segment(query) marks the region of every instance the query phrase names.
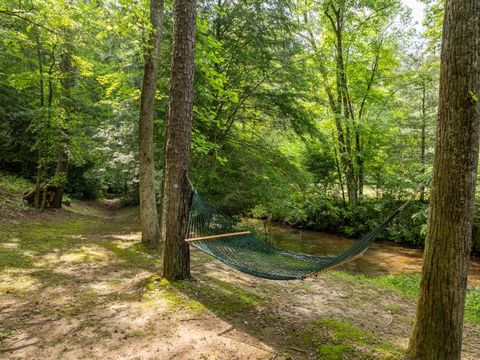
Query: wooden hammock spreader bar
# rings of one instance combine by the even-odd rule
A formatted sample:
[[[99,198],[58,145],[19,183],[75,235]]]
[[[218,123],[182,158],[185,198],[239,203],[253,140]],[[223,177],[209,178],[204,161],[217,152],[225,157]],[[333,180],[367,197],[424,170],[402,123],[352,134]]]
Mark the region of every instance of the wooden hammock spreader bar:
[[[252,232],[250,231],[240,231],[242,232],[237,232],[231,233],[221,234],[206,236],[199,237],[193,238],[189,238],[185,239],[185,242],[194,242],[198,241],[214,239],[228,237],[240,235],[250,234]]]

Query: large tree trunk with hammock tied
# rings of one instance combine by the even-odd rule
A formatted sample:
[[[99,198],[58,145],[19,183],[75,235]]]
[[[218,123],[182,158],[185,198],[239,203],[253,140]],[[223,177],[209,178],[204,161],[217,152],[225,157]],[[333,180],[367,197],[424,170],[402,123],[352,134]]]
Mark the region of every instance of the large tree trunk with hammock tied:
[[[154,134],[155,98],[159,60],[159,53],[161,45],[161,37],[163,25],[164,0],[151,0],[150,5],[150,19],[152,27],[148,44],[144,56],[144,71],[141,95],[139,125],[139,186],[140,208],[140,220],[142,236],[142,243],[148,247],[161,248],[160,229],[157,212],[155,185],[154,144]]]
[[[480,2],[476,0],[446,0],[441,59],[440,90],[437,136],[435,152],[432,188],[430,198],[430,209],[420,293],[417,311],[417,320],[407,353],[406,359],[437,359],[453,360],[461,358],[464,307],[469,256],[472,234],[474,203],[479,147],[480,117]]]
[[[163,276],[169,280],[185,279],[190,277],[189,245],[185,240],[187,233],[189,205],[189,198],[188,173],[190,162],[191,132],[192,126],[193,90],[196,13],[196,0],[176,0],[174,14],[174,25],[172,65],[172,73],[169,100],[169,110],[166,128],[166,144],[164,178],[162,220],[162,236],[165,242]]]

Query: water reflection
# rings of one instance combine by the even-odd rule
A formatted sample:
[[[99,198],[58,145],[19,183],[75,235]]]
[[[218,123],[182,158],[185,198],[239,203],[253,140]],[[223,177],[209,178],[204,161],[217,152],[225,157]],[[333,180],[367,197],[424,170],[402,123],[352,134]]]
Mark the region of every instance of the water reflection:
[[[254,219],[249,219],[246,221],[267,239],[272,242],[275,246],[286,250],[318,255],[337,255],[352,245],[356,241],[344,237],[320,232],[296,229],[278,224],[274,223],[269,223]],[[390,243],[377,243],[372,245],[364,256],[350,263],[341,266],[341,269],[350,272],[361,273],[368,276],[380,276],[390,274],[417,273],[421,271],[422,261],[422,250],[398,246]],[[480,260],[477,258],[473,258],[470,265],[469,281],[469,285],[474,286],[480,284]]]

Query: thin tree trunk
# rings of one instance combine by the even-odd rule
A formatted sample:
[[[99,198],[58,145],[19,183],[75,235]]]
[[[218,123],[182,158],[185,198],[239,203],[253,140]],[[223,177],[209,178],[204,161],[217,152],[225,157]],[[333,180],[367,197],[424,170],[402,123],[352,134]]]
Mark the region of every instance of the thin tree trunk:
[[[333,146],[334,150],[335,163],[340,185],[343,202],[345,204],[346,204],[346,200],[343,182],[341,169],[340,166],[338,158],[337,150],[335,145]]]
[[[58,150],[54,184],[55,184],[55,193],[54,198],[52,203],[52,207],[59,209],[62,207],[62,202],[65,186],[67,179],[69,158],[68,157],[68,135],[66,131],[62,130],[61,136],[62,140],[61,139],[60,149]]]
[[[154,139],[155,98],[159,63],[159,54],[161,46],[163,22],[164,4],[164,0],[150,0],[150,19],[152,27],[149,36],[148,47],[145,52],[144,57],[144,71],[141,95],[139,126],[139,186],[140,208],[140,220],[142,235],[142,243],[147,246],[157,248],[161,247],[160,229],[158,220],[155,187]]]
[[[365,160],[362,153],[363,149],[362,137],[361,135],[363,114],[365,109],[366,104],[377,74],[380,57],[380,50],[383,43],[383,39],[382,39],[374,57],[373,63],[369,80],[368,80],[366,89],[359,107],[356,123],[355,121],[353,111],[353,106],[349,97],[351,112],[352,121],[354,122],[355,132],[356,156],[357,167],[358,175],[358,194],[360,198],[363,197],[364,188],[365,182],[365,173],[364,164]]]
[[[48,187],[46,184],[43,189],[42,195],[42,199],[40,207],[40,210],[43,211],[46,207],[48,191],[47,192]]]
[[[37,172],[35,188],[34,199],[34,207],[38,209],[40,206],[40,199],[41,185],[43,177],[44,171],[44,165],[43,161],[45,141],[45,131],[46,129],[44,109],[45,104],[44,83],[43,63],[40,37],[39,33],[39,29],[37,27],[36,40],[36,46],[38,63],[39,75],[39,98],[41,110],[40,129],[40,137],[39,142]]]
[[[50,54],[51,62],[48,68],[47,77],[48,80],[47,85],[48,92],[45,98],[45,76],[43,68],[43,57],[39,32],[37,32],[36,42],[39,67],[40,83],[40,105],[42,109],[41,114],[41,122],[39,146],[38,161],[37,176],[33,201],[34,207],[43,210],[47,207],[47,197],[46,189],[48,186],[47,180],[48,170],[48,166],[47,149],[49,141],[47,137],[48,131],[51,121],[53,95],[53,71],[56,64],[55,52],[56,50],[56,45],[53,46]],[[50,206],[51,202],[48,205]]]
[[[192,125],[194,61],[195,51],[196,0],[177,0],[175,3],[172,66],[172,73],[169,102],[169,111],[167,123],[167,129],[165,161],[165,171],[163,195],[162,224],[162,236],[165,240],[164,263],[163,276],[169,280],[178,280],[190,277],[190,257],[188,244],[184,241],[186,234],[188,222],[189,200],[188,174],[190,162],[191,133]]]
[[[381,178],[381,174],[380,169],[377,169],[376,172],[376,196],[378,199],[380,192]]]
[[[422,119],[421,128],[421,144],[420,152],[421,170],[421,174],[424,175],[426,170],[426,85],[424,80],[422,86],[422,104],[421,115]],[[425,185],[422,184],[420,190],[420,201],[425,201]],[[423,183],[423,178],[422,181]]]
[[[334,111],[338,137],[340,155],[346,182],[349,204],[353,204],[357,203],[358,197],[358,184],[355,167],[354,156],[352,146],[351,126],[350,122],[354,122],[354,118],[353,107],[349,98],[343,53],[343,33],[344,19],[342,5],[341,3],[337,9],[333,3],[329,3],[328,8],[325,13],[331,24],[334,32],[336,41],[335,45],[336,81],[336,105],[332,108]],[[333,11],[333,17],[330,13],[329,10]],[[342,121],[346,125],[344,130]]]
[[[68,50],[62,53],[61,57],[60,68],[62,76],[60,80],[62,91],[62,95],[60,104],[64,111],[65,116],[64,125],[61,131],[61,136],[59,149],[57,155],[57,161],[54,185],[56,186],[54,200],[53,198],[52,208],[61,208],[64,190],[67,179],[69,158],[68,153],[69,142],[68,125],[69,119],[71,115],[71,90],[73,86],[73,71],[71,55]]]
[[[355,125],[355,130],[356,152],[356,160],[357,166],[358,181],[357,183],[358,195],[361,199],[363,197],[365,177],[364,168],[364,159],[362,153],[362,139],[360,133],[361,124],[360,121]]]
[[[455,360],[461,358],[464,307],[469,256],[471,244],[476,180],[479,148],[480,116],[480,2],[476,0],[446,0],[441,59],[440,89],[438,123],[434,162],[433,179],[430,201],[430,209],[420,293],[417,309],[417,319],[407,354],[406,359],[436,359]]]

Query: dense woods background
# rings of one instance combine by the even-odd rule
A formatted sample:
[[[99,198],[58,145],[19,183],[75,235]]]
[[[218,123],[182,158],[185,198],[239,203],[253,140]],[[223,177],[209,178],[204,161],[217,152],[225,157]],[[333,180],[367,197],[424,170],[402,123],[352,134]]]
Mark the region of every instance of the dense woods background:
[[[339,0],[331,1],[257,0],[238,1],[199,1],[197,24],[195,95],[193,127],[192,181],[201,193],[229,213],[271,218],[297,226],[358,236],[406,199],[416,196],[416,200],[383,236],[392,241],[419,246],[424,236],[428,194],[425,189],[430,177],[438,91],[439,55],[442,10],[441,1],[428,0],[424,28],[412,27],[409,9],[398,0],[364,1]],[[149,45],[149,5],[147,1],[89,1],[45,0],[18,1],[0,0],[0,169],[32,178],[39,189],[48,185],[63,189],[71,198],[90,199],[110,194],[122,198],[125,204],[138,204],[138,121],[144,54]],[[172,3],[167,0],[156,97],[155,144],[157,191],[161,188],[164,127],[167,112],[172,40]],[[40,197],[36,201],[40,208],[48,200]]]

